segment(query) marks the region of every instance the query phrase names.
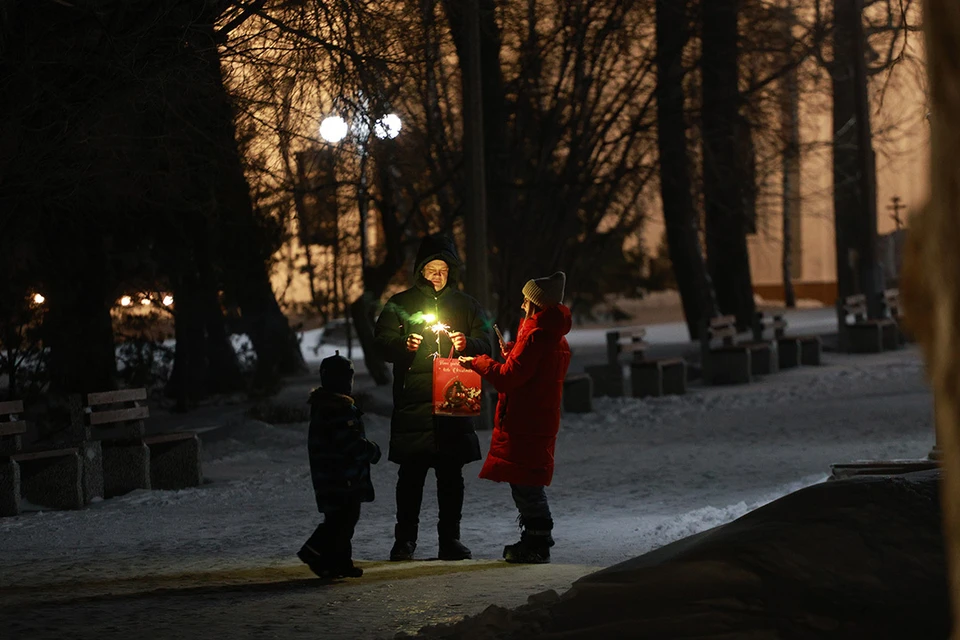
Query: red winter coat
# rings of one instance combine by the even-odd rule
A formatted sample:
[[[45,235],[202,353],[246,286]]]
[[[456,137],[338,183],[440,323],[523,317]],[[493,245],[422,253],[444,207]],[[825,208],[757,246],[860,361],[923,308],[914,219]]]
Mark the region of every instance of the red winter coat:
[[[549,486],[553,476],[555,443],[559,428],[563,383],[570,361],[570,351],[565,335],[571,330],[571,313],[567,307],[558,305],[545,308],[521,323],[516,342],[510,349],[505,363],[501,364],[484,355],[476,357],[471,367],[492,383],[499,393],[493,434],[490,449],[479,476],[494,481],[533,486]]]

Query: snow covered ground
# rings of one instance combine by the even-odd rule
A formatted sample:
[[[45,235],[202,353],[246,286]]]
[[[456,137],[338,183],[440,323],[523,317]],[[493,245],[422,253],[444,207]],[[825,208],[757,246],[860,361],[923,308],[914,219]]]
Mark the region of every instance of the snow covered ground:
[[[479,612],[490,604],[514,607],[545,588],[561,591],[582,575],[732,519],[797,488],[825,480],[831,463],[868,458],[918,458],[926,455],[934,443],[931,403],[917,348],[876,355],[826,354],[825,366],[782,372],[751,386],[692,389],[688,396],[657,399],[597,399],[594,414],[565,415],[558,444],[555,482],[548,490],[556,522],[553,565],[533,567],[511,567],[499,560],[503,546],[518,537],[508,487],[476,479],[479,463],[468,466],[462,540],[473,549],[475,561],[452,563],[426,560],[436,556],[436,499],[431,477],[425,493],[418,557],[426,561],[402,564],[384,562],[392,542],[395,466],[385,460],[372,469],[378,500],[364,507],[354,540],[355,556],[368,571],[361,580],[318,586],[293,555],[318,521],[311,492],[305,448],[306,424],[273,426],[252,420],[237,421],[205,444],[205,486],[185,491],[140,491],[74,512],[35,512],[0,520],[0,628],[11,629],[12,637],[112,637],[150,630],[148,637],[218,637],[349,638],[382,637]],[[368,436],[387,446],[388,419],[368,414]],[[816,322],[829,323],[832,310],[817,310]],[[578,331],[572,343],[594,339]],[[490,434],[482,432],[484,450]]]

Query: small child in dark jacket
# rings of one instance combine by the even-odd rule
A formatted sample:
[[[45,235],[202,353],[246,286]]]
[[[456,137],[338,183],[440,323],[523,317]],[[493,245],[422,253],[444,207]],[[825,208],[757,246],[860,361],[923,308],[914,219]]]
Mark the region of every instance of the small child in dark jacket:
[[[337,353],[324,359],[320,365],[321,386],[311,393],[309,400],[311,406],[308,445],[311,473],[318,509],[324,516],[324,520],[296,555],[318,576],[324,578],[361,577],[363,570],[353,565],[351,541],[359,518],[361,503],[374,501],[374,491],[370,474],[370,464],[380,460],[381,452],[377,444],[366,439],[361,410],[357,408],[352,397],[354,374],[353,362]]]

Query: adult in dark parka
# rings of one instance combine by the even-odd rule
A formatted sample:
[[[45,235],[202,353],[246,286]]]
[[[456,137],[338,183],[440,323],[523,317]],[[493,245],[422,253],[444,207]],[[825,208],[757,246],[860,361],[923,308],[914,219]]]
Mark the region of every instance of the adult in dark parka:
[[[424,237],[417,253],[414,270],[415,282],[412,287],[390,298],[378,319],[375,331],[376,344],[386,361],[393,363],[394,379],[389,460],[399,465],[396,493],[397,521],[391,560],[410,560],[415,552],[424,482],[430,468],[434,468],[437,482],[439,558],[443,560],[469,559],[472,553],[460,541],[460,524],[464,494],[462,466],[482,458],[473,418],[433,416],[432,355],[438,351],[436,334],[427,328],[431,321],[424,316],[431,314],[440,322],[449,326],[449,333],[440,333],[439,353],[446,358],[455,347],[455,355],[474,356],[493,353],[490,325],[478,301],[457,289],[461,261],[451,238],[440,234]]]

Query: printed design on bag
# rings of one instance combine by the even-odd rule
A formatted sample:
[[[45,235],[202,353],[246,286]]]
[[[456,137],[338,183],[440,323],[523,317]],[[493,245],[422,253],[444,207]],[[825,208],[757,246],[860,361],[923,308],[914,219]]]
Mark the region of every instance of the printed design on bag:
[[[479,374],[474,371],[467,370],[460,366],[458,360],[453,358],[436,358],[433,362],[433,413],[437,415],[460,416],[474,416],[479,415],[481,407],[482,389],[482,382]]]
[[[481,389],[472,387],[467,387],[460,379],[456,378],[448,383],[444,392],[444,400],[437,409],[453,413],[468,413],[473,414],[480,411],[480,401]]]

